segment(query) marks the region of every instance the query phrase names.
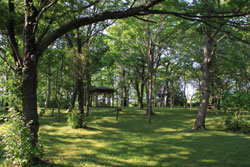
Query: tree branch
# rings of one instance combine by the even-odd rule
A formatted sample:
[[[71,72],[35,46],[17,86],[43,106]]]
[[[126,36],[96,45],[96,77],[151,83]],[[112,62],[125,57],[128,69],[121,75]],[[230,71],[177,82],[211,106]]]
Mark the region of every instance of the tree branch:
[[[9,0],[8,5],[9,3],[9,12],[10,16],[8,20],[8,28],[7,32],[8,41],[11,47],[13,55],[14,60],[18,67],[22,67],[22,63],[21,63],[22,61],[19,54],[18,45],[16,41],[15,32],[15,18],[14,20],[15,9],[14,2],[10,0]]]
[[[153,23],[157,23],[157,22],[145,19],[141,18],[137,16],[132,16],[135,17],[137,19],[141,20],[145,22]]]
[[[110,11],[104,12],[93,16],[83,17],[85,18],[80,18],[70,21],[70,22],[63,25],[62,26],[51,33],[44,39],[39,43],[38,44],[38,48],[37,55],[40,56],[41,56],[45,49],[58,38],[60,37],[69,31],[73,29],[75,29],[79,27],[95,23],[110,19],[120,19],[130,17],[136,15],[137,15],[141,12],[145,12],[146,11],[153,6],[165,0],[152,0],[147,3],[143,5],[129,9],[121,11],[117,11],[109,12]]]
[[[15,72],[16,72],[15,68],[12,67],[4,57],[0,54],[0,58],[5,62],[6,62],[6,63],[10,68],[11,69]],[[1,47],[0,50],[3,50]]]
[[[55,0],[49,4],[45,7],[39,11],[39,13],[37,17],[36,25],[34,26],[33,33],[35,33],[37,29],[38,25],[38,23],[44,12],[45,12],[51,7],[55,4],[56,4],[58,0]]]

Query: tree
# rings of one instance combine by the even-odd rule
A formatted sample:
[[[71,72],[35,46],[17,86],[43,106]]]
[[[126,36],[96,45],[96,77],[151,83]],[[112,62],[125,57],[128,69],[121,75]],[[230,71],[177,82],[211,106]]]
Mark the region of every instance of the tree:
[[[243,10],[230,11],[233,9],[238,7],[233,0],[233,5],[229,12],[221,10],[212,16],[208,15],[201,15],[196,11],[190,11],[194,7],[189,5],[185,1],[181,1],[181,7],[180,11],[184,11],[188,9],[188,13],[180,12],[154,10],[151,8],[164,0],[151,0],[135,7],[133,7],[137,1],[127,2],[117,0],[108,2],[103,6],[99,0],[89,2],[79,10],[74,10],[75,6],[83,4],[82,1],[61,1],[57,0],[49,1],[41,1],[25,0],[16,4],[13,1],[9,0],[8,5],[4,4],[10,8],[3,8],[8,14],[8,18],[3,27],[1,28],[8,37],[8,41],[11,47],[13,60],[14,60],[17,67],[17,71],[22,77],[22,113],[25,119],[26,123],[31,121],[33,122],[30,127],[34,136],[33,145],[35,145],[38,139],[38,135],[39,125],[37,111],[37,65],[45,50],[57,39],[73,29],[110,19],[120,19],[133,16],[139,16],[151,14],[168,14],[173,15],[194,21],[199,20],[197,21],[206,22],[201,18],[214,17],[221,18],[247,15],[247,8],[239,8]],[[80,16],[76,19],[70,20],[63,20],[64,16],[66,17],[71,13]],[[99,5],[95,13],[93,14],[86,12],[86,9],[91,8],[96,4]],[[21,21],[24,21],[23,26],[18,27],[17,18],[22,18]],[[62,26],[55,23],[55,19],[59,19],[63,22]],[[247,2],[241,0],[240,6],[247,6]],[[169,6],[167,4],[172,2],[165,1],[162,9]],[[16,5],[20,5],[20,10],[16,10]],[[195,4],[199,7],[199,3]],[[233,25],[234,22],[229,22]],[[24,42],[18,42],[18,40],[22,41]]]
[[[76,28],[109,19],[116,19],[123,18],[139,14],[157,4],[163,0],[153,0],[140,6],[136,7],[126,8],[125,10],[109,12],[111,11],[102,12],[92,15],[87,16],[72,20],[57,28],[51,31],[51,26],[54,20],[55,15],[51,17],[49,13],[52,12],[58,15],[64,14],[57,11],[56,7],[62,6],[67,11],[67,3],[58,3],[61,2],[57,0],[51,1],[44,1],[40,3],[36,2],[32,0],[24,0],[22,4],[18,4],[24,6],[24,24],[22,37],[23,41],[23,55],[21,56],[19,52],[20,47],[17,41],[17,35],[15,31],[16,23],[14,19],[15,13],[15,6],[14,2],[9,0],[8,2],[9,19],[6,27],[8,34],[9,42],[12,47],[13,57],[19,69],[23,69],[18,71],[22,73],[22,113],[24,117],[26,122],[33,122],[30,127],[31,131],[34,136],[33,145],[37,144],[39,125],[37,111],[37,66],[39,59],[42,55],[46,48],[51,44],[58,38],[65,34],[69,31]],[[90,7],[99,2],[98,0],[85,5],[82,10],[77,12],[83,12],[85,9]],[[44,22],[48,24],[42,25]],[[48,22],[45,20],[48,19]]]

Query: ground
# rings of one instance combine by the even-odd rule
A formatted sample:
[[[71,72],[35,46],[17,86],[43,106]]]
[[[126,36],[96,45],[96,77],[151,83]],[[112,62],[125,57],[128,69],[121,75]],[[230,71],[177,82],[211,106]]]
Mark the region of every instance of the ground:
[[[248,135],[225,131],[222,124],[223,120],[223,112],[208,111],[206,122],[207,130],[195,132],[191,131],[197,109],[192,110],[183,108],[168,109],[166,108],[153,108],[156,114],[152,116],[152,124],[147,123],[147,118],[144,114],[144,110],[140,110],[135,108],[123,108],[119,116],[119,120],[116,121],[114,109],[91,108],[88,120],[87,129],[73,129],[68,126],[66,120],[66,112],[63,111],[61,122],[57,122],[55,117],[50,117],[50,111],[46,111],[46,114],[40,118],[41,127],[40,132],[40,138],[44,144],[45,152],[44,162],[48,162],[44,166],[69,167],[176,167],[205,167],[209,166],[216,167],[250,167],[250,136]],[[0,167],[4,160],[2,157],[3,153],[2,145],[0,151],[1,156],[0,163]],[[4,125],[0,123],[0,133]]]

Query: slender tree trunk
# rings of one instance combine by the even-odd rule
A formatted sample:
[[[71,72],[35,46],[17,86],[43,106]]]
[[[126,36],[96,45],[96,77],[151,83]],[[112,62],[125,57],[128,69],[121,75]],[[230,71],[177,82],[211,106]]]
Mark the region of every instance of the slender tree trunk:
[[[51,59],[49,55],[48,61],[48,65],[47,69],[48,67],[47,71],[48,69],[47,74],[47,92],[46,90],[47,93],[45,103],[45,108],[49,108],[50,104],[51,89],[51,67],[50,63]]]
[[[167,95],[166,98],[166,107],[170,107],[170,92],[169,83],[168,81],[167,81],[166,85],[167,83],[166,88]]]
[[[59,74],[59,70],[56,71],[56,76],[55,89],[55,93],[54,98],[55,98],[53,102],[53,105],[51,114],[52,118],[54,116],[54,112],[55,108],[58,104],[58,86]]]
[[[182,75],[184,84],[184,88],[183,86],[184,90],[183,89],[184,94],[184,100],[185,100],[184,104],[185,108],[187,107],[187,103],[186,90],[186,81],[185,72],[183,71]]]
[[[190,100],[190,109],[192,109],[192,103],[193,95],[191,95]]]
[[[139,88],[139,84],[138,80],[135,84],[135,88],[137,95],[137,103],[139,107],[140,105],[140,92]]]
[[[146,111],[146,115],[150,115],[148,114],[149,110],[148,106],[149,102],[149,93],[148,82],[147,80],[146,87],[146,103],[147,101],[146,106],[147,106]]]
[[[83,96],[84,94],[83,83],[82,79],[78,79],[78,111],[80,115],[79,127],[82,128],[83,119],[84,115],[84,104],[83,99],[84,101]]]
[[[57,104],[57,110],[58,108],[57,116],[57,120],[59,123],[60,119],[61,111],[60,113],[61,106],[62,92],[62,88],[63,90],[62,85],[60,88],[58,101]]]
[[[64,61],[64,57],[62,56],[61,64],[60,77],[60,86],[59,97],[57,105],[58,103],[57,107],[58,109],[57,120],[59,123],[60,119],[60,114],[61,102],[62,98],[63,84],[63,75]]]
[[[86,107],[86,116],[90,115],[89,114],[89,108],[91,104],[90,95],[89,91],[91,84],[91,78],[89,72],[87,72],[87,78],[86,93],[87,104]]]
[[[71,100],[69,112],[70,112],[74,109],[75,105],[75,103],[77,96],[78,83],[77,79],[75,79],[75,83],[73,91],[71,98]]]
[[[143,109],[144,105],[143,107],[143,103],[144,89],[145,85],[144,81],[141,85],[140,97],[139,102],[139,108],[142,109]]]
[[[124,86],[123,89],[123,106],[126,107],[128,106],[128,95],[127,92],[128,92],[127,88],[128,90],[127,86]]]
[[[161,91],[160,98],[160,107],[162,107],[164,102],[165,94],[166,89],[166,85],[165,84],[162,92]]]
[[[151,45],[148,52],[148,60],[147,58],[148,62],[148,93],[147,110],[148,118],[148,122],[151,123],[152,107],[152,102],[153,98],[152,96],[153,80],[153,53],[154,47],[152,43],[151,44]]]
[[[125,77],[126,73],[124,68],[122,66],[121,68],[121,83],[122,87],[121,98],[121,106],[124,107],[126,103],[125,95],[125,91],[124,93],[125,89],[124,86],[125,88]]]
[[[202,67],[203,71],[202,78],[202,94],[200,98],[200,105],[198,113],[196,118],[194,127],[191,129],[196,130],[201,129],[205,129],[205,119],[208,105],[209,99],[210,90],[209,85],[210,73],[209,75],[210,70],[210,66],[212,50],[211,48],[212,46],[212,41],[210,37],[210,27],[207,26],[207,30],[204,35],[205,46],[204,49],[204,54]]]
[[[9,107],[9,91],[7,87],[7,85],[9,78],[9,69],[7,69],[6,72],[6,85],[5,83],[6,90],[5,91],[7,95],[7,97],[5,97],[4,104],[6,113],[7,111],[8,113]]]

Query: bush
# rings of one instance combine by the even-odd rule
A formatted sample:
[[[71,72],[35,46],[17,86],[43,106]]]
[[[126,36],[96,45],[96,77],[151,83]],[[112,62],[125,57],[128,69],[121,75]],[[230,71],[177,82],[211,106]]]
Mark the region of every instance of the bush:
[[[68,124],[73,128],[80,128],[81,121],[80,114],[76,111],[78,110],[73,110],[68,116]],[[83,128],[87,127],[87,122],[86,117],[84,117],[82,122],[82,126]]]
[[[43,116],[45,114],[46,110],[45,108],[41,108],[40,113],[39,111],[39,116]]]
[[[43,155],[43,146],[39,143],[34,147],[33,147],[31,142],[33,139],[29,126],[31,122],[27,124],[26,125],[24,121],[22,118],[18,113],[14,112],[15,113],[12,112],[10,116],[10,120],[7,122],[7,126],[6,130],[3,135],[4,140],[3,138],[2,142],[5,146],[5,153],[4,155],[6,159],[6,165],[15,166],[32,166],[37,158],[41,158]]]
[[[250,131],[250,120],[247,120],[247,118],[242,118],[244,117],[240,116],[238,112],[235,112],[233,116],[226,116],[224,123],[226,127],[227,130],[235,131],[239,131],[245,133],[249,133]]]

